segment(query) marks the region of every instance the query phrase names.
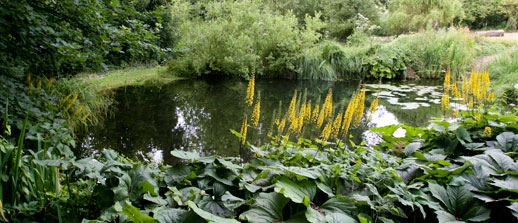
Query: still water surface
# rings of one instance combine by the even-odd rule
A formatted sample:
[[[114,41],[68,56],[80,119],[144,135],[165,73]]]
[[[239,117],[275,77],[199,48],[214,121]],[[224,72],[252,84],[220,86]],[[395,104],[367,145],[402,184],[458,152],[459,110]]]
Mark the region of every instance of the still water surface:
[[[238,156],[246,157],[249,153],[240,147],[237,137],[231,134],[229,128],[239,131],[245,110],[249,109],[244,102],[248,82],[238,80],[183,80],[164,87],[130,87],[118,90],[115,97],[117,102],[112,113],[103,123],[89,129],[87,133],[79,137],[79,147],[78,152],[80,156],[89,156],[103,149],[113,149],[129,157],[149,161],[158,161],[163,159],[165,163],[175,162],[169,152],[174,149],[196,150],[205,155]],[[423,82],[397,82],[399,83],[363,84],[367,90],[365,103],[367,108],[373,100],[375,95],[380,95],[379,106],[371,121],[364,120],[359,128],[351,130],[355,141],[373,142],[377,140],[376,135],[367,130],[371,127],[378,127],[401,123],[414,126],[424,126],[431,117],[440,115],[440,100],[442,88],[439,83]],[[261,91],[261,119],[257,129],[249,129],[247,141],[258,146],[269,141],[267,134],[271,127],[273,110],[279,107],[279,101],[283,102],[282,109],[286,110],[295,90],[301,92],[307,89],[307,97],[314,102],[320,97],[324,99],[329,89],[333,88],[333,107],[346,106],[359,83],[354,81],[344,82],[276,80],[257,80],[255,86],[256,92]]]

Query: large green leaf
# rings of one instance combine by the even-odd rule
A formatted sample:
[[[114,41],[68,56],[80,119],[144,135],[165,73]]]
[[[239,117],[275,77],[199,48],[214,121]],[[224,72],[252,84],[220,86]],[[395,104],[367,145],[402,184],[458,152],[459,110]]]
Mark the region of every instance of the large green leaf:
[[[204,219],[209,222],[222,223],[238,223],[240,222],[234,219],[222,218],[205,211],[197,207],[195,203],[191,201],[188,201],[187,204],[195,213]]]
[[[188,222],[192,223],[194,219],[189,219],[190,215],[189,211],[181,209],[167,208],[161,208],[155,211],[154,212],[154,218],[160,222],[161,223],[179,223]]]
[[[345,197],[338,196],[332,198],[328,200],[318,208],[318,211],[314,209],[310,206],[307,207],[306,216],[308,221],[313,223],[327,222],[332,223],[351,222],[353,223],[357,221],[350,216],[351,212],[357,209],[353,201]]]
[[[295,182],[286,177],[281,177],[276,183],[274,189],[275,192],[282,194],[296,203],[306,203],[305,200],[312,200],[316,193],[316,185],[311,181],[301,181]]]
[[[170,152],[172,156],[174,156],[178,158],[186,160],[192,163],[197,162],[207,163],[211,163],[215,161],[216,157],[214,156],[205,157],[201,157],[199,153],[196,151],[188,151],[176,150],[176,149]]]
[[[504,152],[518,152],[518,134],[515,134],[511,132],[505,132],[500,134],[496,137],[497,141],[490,141],[486,143],[490,148],[495,149],[501,150]]]
[[[298,180],[303,180],[308,178],[311,179],[316,179],[320,176],[321,176],[320,172],[315,168],[310,168],[292,167],[294,166],[286,167],[282,166],[281,169],[285,170],[290,173],[295,175],[296,176]]]
[[[224,206],[229,209],[232,210],[233,210],[241,206],[246,202],[245,200],[240,198],[233,195],[228,191],[226,191],[224,195],[221,198],[222,201]]]
[[[134,222],[137,223],[158,223],[159,221],[149,216],[142,214],[139,209],[133,206],[128,202],[125,202],[125,203],[122,209],[122,213],[124,214]]]
[[[490,211],[479,203],[475,201],[477,201],[474,197],[467,186],[449,186],[445,188],[439,185],[433,183],[429,183],[429,189],[433,196],[441,202],[443,209],[435,211],[445,211],[457,218],[469,221],[479,222],[483,221],[488,220],[490,215]]]
[[[456,136],[459,141],[463,144],[466,144],[466,142],[472,142],[472,140],[469,133],[464,127],[461,127],[456,130]]]
[[[512,204],[506,207],[509,208],[511,211],[512,215],[518,219],[518,202],[515,202],[511,203]]]
[[[283,210],[286,205],[290,200],[286,198],[281,194],[274,192],[270,193],[261,193],[254,199],[254,203],[251,205],[250,209],[246,211],[240,215],[240,219],[249,221],[251,223],[278,222],[281,222],[283,219]]]
[[[508,176],[504,179],[506,180],[501,180],[495,179],[493,183],[490,184],[500,188],[500,190],[508,191],[516,193],[518,193],[518,177],[514,176]]]
[[[461,223],[465,221],[457,221],[457,218],[449,213],[445,211],[439,210],[438,209],[435,213],[437,214],[437,218],[439,222],[440,223]]]
[[[422,147],[422,144],[418,142],[413,142],[415,143],[411,143],[406,146],[404,151],[405,153],[405,155],[410,156],[413,154]]]
[[[325,219],[328,223],[356,223],[357,221],[353,218],[345,214],[341,213],[329,213],[331,214],[326,214]]]
[[[208,196],[204,196],[198,203],[200,208],[214,215],[221,217],[228,217],[230,216],[234,213],[227,208],[226,208],[221,200],[213,200],[212,197]]]

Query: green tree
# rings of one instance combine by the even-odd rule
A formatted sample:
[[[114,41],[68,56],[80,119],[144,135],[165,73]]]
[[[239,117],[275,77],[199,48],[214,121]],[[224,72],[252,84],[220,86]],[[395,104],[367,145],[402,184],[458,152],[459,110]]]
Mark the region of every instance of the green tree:
[[[432,26],[436,25],[442,27],[461,22],[465,16],[462,1],[460,0],[394,0],[388,5],[389,12],[383,19],[383,25],[390,33],[399,34],[410,31],[417,31],[420,29],[426,28],[427,25]]]
[[[105,69],[109,64],[120,65],[125,61],[136,60],[142,61],[161,60],[173,43],[172,30],[166,22],[169,15],[160,1],[138,1],[132,2],[111,0],[99,1],[93,0],[77,1],[73,0],[51,1],[41,1],[22,0],[18,1],[0,1],[0,50],[4,53],[0,56],[1,72],[23,74],[29,73],[53,76],[63,74],[71,74],[88,69]]]

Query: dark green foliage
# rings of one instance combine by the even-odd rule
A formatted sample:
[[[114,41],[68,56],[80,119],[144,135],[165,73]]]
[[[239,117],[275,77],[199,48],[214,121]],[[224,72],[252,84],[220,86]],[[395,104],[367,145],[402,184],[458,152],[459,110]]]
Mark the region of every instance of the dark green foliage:
[[[181,31],[182,37],[180,44],[186,51],[177,59],[169,63],[169,69],[176,74],[192,76],[225,75],[240,77],[247,79],[254,71],[257,76],[276,77],[291,77],[295,69],[294,62],[304,49],[312,46],[319,40],[321,35],[317,31],[322,26],[318,14],[314,17],[306,17],[304,27],[300,27],[296,17],[290,13],[283,15],[276,14],[263,6],[260,1],[226,1],[220,2],[199,3],[192,5],[188,3],[177,3],[174,7],[175,13],[182,17]]]
[[[464,17],[463,5],[461,0],[395,0],[390,2],[388,8],[389,12],[382,19],[382,26],[392,34],[400,34],[411,31],[417,31],[421,29],[430,28],[434,27],[437,23],[437,27],[448,27],[452,25],[460,23]]]
[[[505,27],[505,24],[508,19],[505,11],[504,4],[504,0],[464,0],[463,3],[465,15],[464,22],[473,29],[481,29],[491,27]]]
[[[322,15],[322,20],[327,24],[322,31],[329,37],[336,40],[345,41],[348,36],[352,34],[354,29],[358,26],[369,26],[377,24],[378,18],[382,8],[378,6],[378,2],[374,0],[322,0],[318,1],[310,0],[269,0],[264,1],[274,9],[284,13],[292,11],[302,25],[305,19],[306,15],[315,16],[319,11]]]
[[[140,1],[135,3],[124,1],[75,1],[71,0],[57,1],[23,1],[1,1],[0,6],[0,49],[3,53],[0,57],[0,63],[3,67],[1,75],[24,74],[28,73],[51,76],[66,74],[73,74],[85,70],[101,70],[106,69],[108,65],[119,65],[134,61],[163,61],[175,43],[171,27],[171,16],[159,1]]]

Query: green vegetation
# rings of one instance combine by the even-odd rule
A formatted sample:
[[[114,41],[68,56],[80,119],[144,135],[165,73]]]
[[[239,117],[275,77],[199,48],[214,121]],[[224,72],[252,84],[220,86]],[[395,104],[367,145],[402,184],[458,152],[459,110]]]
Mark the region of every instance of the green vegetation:
[[[58,76],[73,74],[86,70],[102,70],[111,65],[119,66],[127,63],[156,61],[162,63],[176,46],[176,35],[173,31],[173,21],[165,1],[98,1],[90,0],[78,2],[73,0],[53,1],[36,1],[22,0],[20,1],[7,1],[0,3],[0,14],[2,18],[0,30],[3,34],[0,38],[0,49],[3,53],[0,57],[2,68],[1,74],[24,76],[28,73],[50,76]]]
[[[261,147],[249,147],[256,157],[242,164],[237,158],[205,157],[196,152],[175,150],[170,153],[181,160],[177,165],[171,166],[133,162],[108,149],[90,158],[78,160],[46,145],[51,145],[46,131],[41,131],[41,136],[33,140],[22,140],[29,121],[21,128],[22,139],[17,144],[2,137],[2,157],[7,157],[3,170],[14,171],[20,169],[25,174],[13,173],[16,177],[2,183],[3,188],[20,187],[16,194],[4,193],[3,202],[4,217],[15,220],[61,220],[65,222],[78,221],[85,217],[88,222],[211,222],[264,222],[286,221],[307,222],[409,222],[454,220],[472,222],[492,220],[508,220],[517,218],[515,174],[518,170],[516,159],[518,136],[516,110],[506,111],[498,107],[485,106],[483,110],[462,111],[462,118],[455,122],[445,119],[432,120],[430,128],[417,128],[399,125],[373,129],[383,136],[384,142],[371,148],[366,146],[345,144],[315,144],[310,140],[272,142]],[[12,107],[8,120],[23,118],[15,115],[20,108]],[[404,128],[405,135],[397,138],[393,132]]]
[[[503,91],[514,90],[516,84],[518,84],[518,51],[514,49],[512,53],[506,53],[502,54],[489,65],[488,69],[490,72],[495,74],[494,83],[495,89],[499,89],[499,93],[503,93]]]
[[[460,22],[465,17],[463,9],[463,5],[461,0],[435,0],[431,1],[415,0],[397,0],[393,1],[390,1],[388,8],[389,12],[382,21],[387,30],[394,34],[398,34],[405,33],[409,31],[417,31],[424,28],[441,27],[447,27],[456,24],[460,24]]]
[[[0,2],[0,86],[0,222],[236,222],[240,221],[253,222],[482,222],[518,219],[518,110],[504,105],[516,102],[518,52],[509,53],[506,48],[517,43],[489,42],[472,36],[467,29],[454,28],[466,25],[476,28],[503,27],[512,30],[518,27],[518,2],[509,0],[474,1],[454,0],[345,0],[218,1],[156,0],[115,1],[77,0],[43,1],[18,0]],[[246,162],[234,157],[201,156],[199,152],[175,150],[170,154],[180,160],[173,166],[133,161],[108,149],[81,160],[71,151],[76,145],[74,134],[102,121],[108,112],[111,100],[104,92],[123,86],[166,83],[177,80],[178,76],[197,77],[229,76],[246,79],[269,78],[321,79],[325,80],[356,79],[445,78],[442,101],[445,117],[434,119],[426,129],[400,125],[372,129],[382,136],[383,142],[373,146],[357,145],[342,136],[361,122],[365,111],[365,91],[357,90],[349,105],[333,109],[331,90],[321,108],[308,106],[301,92],[295,94],[287,112],[278,114],[277,130],[271,142],[258,147],[247,144],[246,137],[248,125],[259,125],[260,99],[254,103],[254,89],[246,95],[253,107],[250,123],[245,113],[241,132],[234,131],[245,149],[253,153],[254,158]],[[469,78],[464,76],[474,65],[475,59],[497,53],[503,54],[489,66],[495,86],[505,91],[501,103],[496,103],[487,74],[472,72]],[[139,70],[114,71],[103,77],[73,77],[81,72],[105,71],[110,67],[125,67],[135,64],[164,64],[168,66]],[[304,121],[311,119],[318,132],[308,139],[301,138]],[[456,106],[449,113],[450,94],[453,101],[463,99],[464,110]],[[400,35],[391,41],[376,41],[373,35]],[[395,137],[397,131],[404,131],[404,137]]]
[[[123,87],[129,86],[150,85],[162,85],[170,83],[175,80],[181,79],[180,77],[172,76],[166,73],[166,67],[157,66],[150,68],[131,68],[112,71],[105,74],[81,74],[73,80],[85,80],[94,90],[103,92],[117,89]]]
[[[299,28],[297,19],[293,14],[278,15],[264,8],[260,1],[244,1],[240,2],[228,1],[218,2],[200,3],[192,5],[188,3],[177,4],[174,10],[176,14],[187,15],[180,27],[181,36],[180,45],[186,49],[179,58],[169,63],[169,69],[176,74],[190,76],[201,76],[221,74],[244,78],[248,78],[251,72],[255,72],[257,76],[276,77],[290,75],[295,68],[294,62],[303,49],[314,44],[319,38],[320,34],[316,32],[322,25],[318,17],[305,17],[305,24],[303,28]]]

